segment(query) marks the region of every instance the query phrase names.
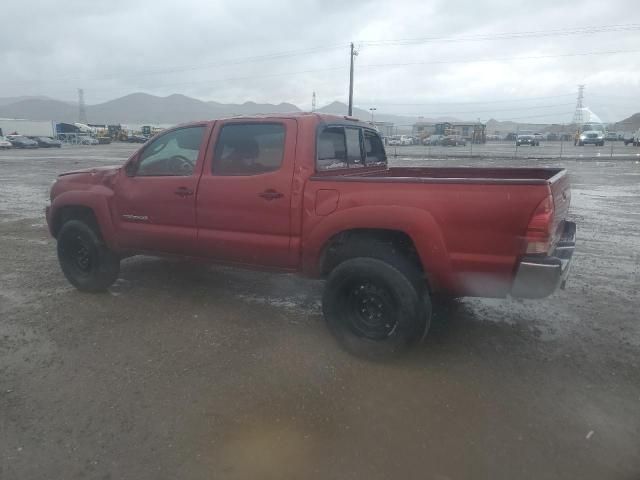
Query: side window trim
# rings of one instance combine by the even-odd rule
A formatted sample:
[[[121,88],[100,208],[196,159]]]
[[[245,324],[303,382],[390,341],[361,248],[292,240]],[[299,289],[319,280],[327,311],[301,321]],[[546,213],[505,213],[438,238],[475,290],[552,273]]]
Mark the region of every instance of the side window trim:
[[[363,147],[364,146],[363,141],[364,136],[363,132],[363,128],[359,126],[345,126],[343,127],[345,134],[345,144],[347,155],[347,168],[359,168],[365,166],[365,153]],[[349,154],[347,138],[347,130],[356,130],[358,133],[358,142],[360,154],[359,157],[361,162],[357,163],[352,162]]]

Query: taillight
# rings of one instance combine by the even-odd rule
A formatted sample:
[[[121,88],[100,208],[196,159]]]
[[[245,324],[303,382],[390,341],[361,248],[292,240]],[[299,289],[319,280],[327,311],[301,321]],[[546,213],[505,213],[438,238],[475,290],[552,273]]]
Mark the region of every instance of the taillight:
[[[554,215],[554,208],[553,199],[550,194],[538,205],[531,218],[528,225],[525,237],[526,244],[526,248],[525,252],[529,254],[535,254],[546,253],[550,250],[552,239],[551,229]]]

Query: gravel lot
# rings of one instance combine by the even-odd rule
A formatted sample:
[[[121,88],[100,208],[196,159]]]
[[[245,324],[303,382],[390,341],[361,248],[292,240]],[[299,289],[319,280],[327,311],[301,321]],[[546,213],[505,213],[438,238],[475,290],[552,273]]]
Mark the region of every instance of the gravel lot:
[[[57,265],[54,241],[48,237],[43,216],[48,187],[56,174],[73,168],[121,163],[136,146],[118,145],[0,152],[0,479],[265,479],[274,478],[335,479],[640,479],[640,162],[628,157],[544,160],[468,158],[450,159],[395,158],[396,165],[560,165],[569,168],[573,183],[572,217],[578,223],[579,242],[569,287],[544,301],[464,299],[440,310],[426,342],[405,358],[389,364],[366,363],[340,351],[324,327],[319,308],[320,283],[286,275],[279,276],[142,257],[124,260],[120,279],[107,295],[83,295],[68,285]]]

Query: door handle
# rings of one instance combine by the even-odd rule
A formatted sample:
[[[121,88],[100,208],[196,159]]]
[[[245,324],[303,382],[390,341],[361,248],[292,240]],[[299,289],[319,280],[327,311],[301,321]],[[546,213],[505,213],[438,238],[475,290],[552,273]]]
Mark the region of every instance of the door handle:
[[[184,197],[188,196],[193,195],[194,191],[186,187],[180,187],[173,193],[179,196]]]
[[[285,195],[272,189],[269,189],[257,194],[261,197],[267,200],[272,200],[280,198],[284,196]]]

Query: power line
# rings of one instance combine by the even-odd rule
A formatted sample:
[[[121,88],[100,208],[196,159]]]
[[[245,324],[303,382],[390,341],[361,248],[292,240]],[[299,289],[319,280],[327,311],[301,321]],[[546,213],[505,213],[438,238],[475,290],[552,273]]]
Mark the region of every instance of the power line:
[[[350,44],[339,44],[298,50],[274,53],[256,56],[244,57],[226,61],[205,64],[174,66],[170,68],[153,69],[140,71],[123,75],[112,75],[82,78],[83,81],[110,80],[142,76],[157,75],[171,73],[181,73],[187,71],[191,71],[202,70],[227,66],[232,66],[259,61],[277,60],[280,59],[339,49],[348,47]],[[47,78],[46,83],[59,82],[66,82],[79,79],[78,77],[59,77],[57,78]],[[31,82],[16,82],[13,85],[22,85],[26,83],[40,83],[42,80],[35,80]],[[0,83],[4,85],[12,85],[1,82]]]
[[[399,46],[424,43],[439,42],[457,42],[480,41],[540,37],[577,35],[640,30],[640,24],[620,24],[616,25],[610,25],[592,26],[563,29],[530,31],[526,32],[507,32],[492,34],[482,34],[454,37],[456,36],[435,36],[415,38],[376,40],[365,40],[358,42],[364,46]]]
[[[363,64],[359,67],[379,67],[404,66],[443,64],[470,63],[477,63],[527,60],[573,57],[585,56],[623,54],[634,53],[640,53],[640,50],[618,50],[616,51],[584,52],[563,54],[532,56],[500,57],[477,59],[449,60],[439,61],[417,62],[392,63],[380,64]]]
[[[431,115],[442,115],[467,114],[484,113],[493,112],[512,111],[516,111],[531,110],[545,108],[553,108],[564,107],[573,105],[573,103],[566,103],[564,104],[545,105],[535,106],[530,106],[528,107],[524,106],[512,108],[500,109],[479,110],[461,111],[441,111],[439,112],[427,111],[426,114]]]
[[[512,121],[533,118],[540,118],[553,116],[558,117],[556,116],[570,115],[573,113],[572,111],[570,112],[562,112],[545,114],[535,115],[522,116],[518,117],[513,117],[506,119],[499,119],[501,120],[495,119],[495,120],[503,122],[506,121]]]
[[[415,103],[397,103],[373,101],[364,103],[367,104],[371,104],[395,106],[422,106],[435,105],[439,106],[454,105],[486,104],[525,102],[534,100],[559,98],[566,97],[573,97],[576,93],[568,93],[566,94],[521,98],[498,100],[476,101],[446,102],[437,102]]]
[[[457,64],[478,63],[500,61],[512,61],[553,58],[559,58],[579,56],[606,55],[618,54],[639,53],[640,49],[631,51],[584,52],[552,55],[523,57],[500,57],[480,59],[468,59],[424,62],[411,62],[379,64],[360,64],[359,67],[366,68],[375,68],[395,66],[406,66],[440,64]],[[158,84],[149,88],[157,88],[179,86],[184,86],[225,82],[232,82],[246,80],[253,80],[265,78],[270,78],[311,73],[318,73],[344,69],[344,65],[336,66],[317,69],[302,70],[259,75],[255,75],[214,79],[192,82],[182,82],[166,84]],[[116,89],[91,89],[95,91],[120,91],[122,88]]]

